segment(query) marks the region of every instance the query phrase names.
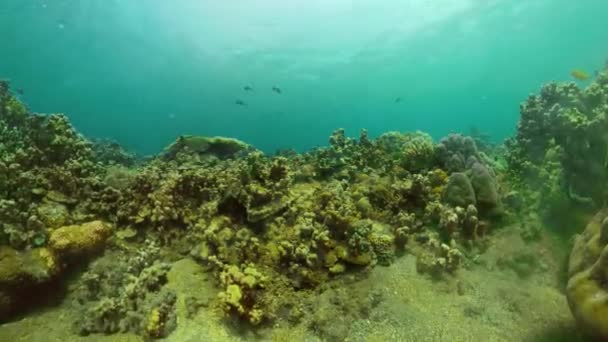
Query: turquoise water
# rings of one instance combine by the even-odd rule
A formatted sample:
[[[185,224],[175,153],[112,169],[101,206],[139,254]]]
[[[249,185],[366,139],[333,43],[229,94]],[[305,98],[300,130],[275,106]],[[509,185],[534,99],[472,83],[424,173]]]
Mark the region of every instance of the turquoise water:
[[[518,117],[518,103],[548,80],[567,80],[571,69],[580,68],[592,73],[603,65],[608,54],[608,1],[592,0],[483,1],[461,0],[430,1],[326,1],[312,0],[194,1],[126,0],[50,1],[4,0],[0,3],[0,78],[9,78],[14,88],[23,88],[22,98],[34,112],[65,112],[78,129],[90,137],[110,137],[142,153],[155,153],[180,134],[223,135],[239,138],[269,152],[279,148],[307,149],[325,143],[333,128],[344,127],[351,136],[366,127],[373,136],[389,130],[425,130],[437,138],[453,131],[468,131],[472,125],[500,140],[513,133]],[[271,91],[273,85],[282,88],[282,95]],[[234,104],[239,99],[248,106]],[[248,84],[254,91],[242,90]]]

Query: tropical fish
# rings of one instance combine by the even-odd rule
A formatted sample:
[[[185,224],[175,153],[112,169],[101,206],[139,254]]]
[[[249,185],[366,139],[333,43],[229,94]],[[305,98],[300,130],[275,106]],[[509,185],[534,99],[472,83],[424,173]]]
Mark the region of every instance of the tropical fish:
[[[275,86],[272,87],[272,91],[273,91],[279,94],[283,94],[282,93],[281,89]]]
[[[243,100],[237,99],[235,102],[236,105],[244,106],[248,106],[247,105]]]
[[[253,91],[253,88],[252,87],[247,85],[248,86],[244,86],[243,89],[245,91]]]
[[[578,69],[575,69],[570,72],[571,76],[578,80],[585,81],[583,80],[588,80],[590,76],[589,75],[588,73],[582,70]]]

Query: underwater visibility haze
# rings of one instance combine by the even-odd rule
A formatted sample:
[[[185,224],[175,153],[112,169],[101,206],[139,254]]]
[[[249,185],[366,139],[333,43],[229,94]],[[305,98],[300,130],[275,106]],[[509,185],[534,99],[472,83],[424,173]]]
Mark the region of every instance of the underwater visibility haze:
[[[390,130],[423,130],[438,138],[452,132],[463,132],[474,126],[492,135],[497,142],[512,134],[518,117],[518,103],[548,80],[570,80],[570,69],[581,68],[593,73],[605,60],[607,30],[602,13],[608,12],[608,3],[601,1],[462,1],[304,1],[159,1],[3,1],[0,5],[0,31],[3,37],[0,77],[11,79],[15,87],[25,90],[24,101],[36,112],[65,112],[80,131],[93,136],[111,137],[144,154],[156,153],[181,133],[238,137],[270,153],[279,148],[295,148],[302,151],[326,143],[326,136],[339,126],[354,136],[364,127],[374,136]],[[271,89],[274,85],[284,90],[280,97]],[[235,106],[235,100],[243,100],[248,106]],[[243,86],[251,86],[253,91],[243,93]]]
[[[0,8],[0,341],[608,341],[608,1],[524,0],[363,1],[277,0],[146,0],[2,0]]]

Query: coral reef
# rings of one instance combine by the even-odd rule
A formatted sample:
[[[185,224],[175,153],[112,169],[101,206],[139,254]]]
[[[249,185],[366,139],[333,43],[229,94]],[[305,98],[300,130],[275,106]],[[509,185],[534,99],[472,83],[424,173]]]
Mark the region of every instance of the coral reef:
[[[176,296],[174,292],[165,287],[167,280],[167,273],[170,269],[170,264],[158,261],[160,251],[154,244],[149,242],[136,251],[122,253],[112,252],[93,262],[86,273],[82,277],[80,284],[74,295],[74,310],[75,314],[74,330],[81,335],[88,335],[92,333],[102,333],[107,334],[130,331],[153,338],[159,338],[167,336],[176,326],[176,319],[174,311]]]
[[[257,151],[227,159],[202,159],[197,155],[187,158],[177,157],[165,163],[166,154],[144,166],[120,192],[116,221],[119,226],[156,227],[167,244],[183,241],[179,236],[186,236],[193,256],[213,269],[222,290],[218,300],[223,311],[236,314],[255,325],[276,316],[273,310],[286,288],[313,288],[350,270],[391,264],[399,251],[418,241],[409,237],[436,228],[448,242],[474,240],[484,235],[491,220],[480,221],[478,212],[488,213],[500,205],[498,187],[491,167],[469,138],[453,136],[442,143],[451,155],[464,154],[471,163],[451,173],[441,169],[435,151],[437,147],[427,135],[390,133],[373,141],[363,130],[358,140],[346,137],[344,130],[336,130],[330,138],[330,145],[304,154],[268,157]],[[451,274],[460,266],[462,257],[455,246],[445,250],[436,246],[420,243],[432,252],[441,270]],[[463,178],[467,189],[454,190],[454,180]],[[477,209],[477,193],[482,205]],[[283,286],[266,286],[274,282]]]
[[[608,103],[608,74],[602,71],[591,84],[584,89],[580,89],[575,83],[550,83],[542,87],[539,94],[530,96],[520,107],[521,116],[517,128],[517,135],[509,141],[507,158],[511,173],[527,186],[541,193],[536,205],[548,215],[562,209],[566,205],[576,205],[592,209],[604,204],[608,177],[607,167],[608,145],[606,107]]]
[[[95,211],[97,193],[101,193],[104,187],[99,178],[103,171],[95,160],[91,144],[74,130],[65,116],[58,114],[46,115],[32,114],[15,98],[11,95],[5,82],[0,83],[0,241],[18,249],[44,245],[47,229],[55,229],[62,225],[90,219],[87,215]]]
[[[570,257],[568,274],[569,278],[566,292],[571,311],[584,332],[597,340],[608,340],[608,303],[605,299],[608,295],[608,237],[608,210],[604,209],[597,213],[589,223],[583,233],[577,236]]]
[[[93,139],[92,143],[92,147],[96,160],[105,164],[112,165],[119,165],[127,167],[134,167],[138,162],[138,157],[133,153],[126,150],[118,143],[112,140],[106,139]]]
[[[227,312],[234,310],[240,315],[247,318],[249,322],[255,325],[260,323],[264,316],[262,308],[260,307],[255,298],[257,290],[264,288],[269,279],[258,271],[253,265],[246,266],[243,270],[234,265],[226,267],[221,273],[220,276],[221,283],[225,290],[219,293],[218,297],[223,308]]]
[[[441,140],[436,149],[440,164],[451,173],[449,182],[444,194],[444,199],[450,204],[464,207],[470,204],[475,205],[481,214],[487,216],[500,215],[502,211],[502,204],[497,179],[490,160],[483,152],[478,150],[474,139],[457,134],[450,134],[449,136]]]
[[[9,313],[20,307],[24,310],[25,306],[24,302],[30,296],[26,293],[35,289],[43,289],[45,285],[59,277],[66,269],[66,265],[74,261],[86,260],[88,256],[103,249],[105,245],[105,241],[111,233],[109,225],[100,221],[93,221],[86,224],[61,227],[51,232],[48,247],[33,248],[26,251],[19,251],[7,246],[0,246],[0,296],[2,300],[0,304],[0,320],[6,319]]]
[[[364,129],[357,139],[347,137],[343,129],[335,130],[329,139],[329,145],[306,153],[283,153],[271,157],[236,139],[183,136],[155,158],[139,163],[116,145],[100,143],[93,145],[76,133],[63,115],[44,116],[28,113],[5,89],[0,95],[5,113],[0,119],[0,200],[1,244],[10,244],[18,254],[47,249],[59,265],[69,268],[78,259],[105,249],[105,254],[87,266],[74,296],[75,328],[79,334],[133,332],[153,339],[167,336],[175,326],[175,294],[165,286],[172,255],[190,256],[213,274],[220,294],[207,304],[256,326],[278,319],[286,306],[297,306],[302,292],[317,290],[329,282],[372,267],[391,265],[399,255],[409,252],[418,255],[420,272],[446,277],[453,277],[467,258],[463,251],[488,233],[502,207],[502,190],[494,162],[478,149],[473,138],[453,134],[436,144],[426,133],[388,133],[372,140]],[[0,288],[0,301],[6,301],[6,291]]]
[[[470,179],[465,173],[459,172],[455,172],[450,175],[443,195],[445,203],[455,206],[465,207],[471,204],[476,205],[476,196]]]

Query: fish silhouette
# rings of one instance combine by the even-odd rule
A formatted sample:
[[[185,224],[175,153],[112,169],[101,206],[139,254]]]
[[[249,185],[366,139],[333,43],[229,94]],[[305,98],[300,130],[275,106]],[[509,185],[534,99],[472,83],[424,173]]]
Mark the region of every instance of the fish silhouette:
[[[247,106],[247,105],[243,100],[237,99],[235,102],[236,105],[243,106]]]
[[[582,70],[578,69],[575,69],[571,71],[571,76],[576,79],[582,81],[589,79],[589,74],[586,72]]]
[[[278,94],[282,94],[282,90],[278,87],[274,86],[272,87],[272,91],[276,92]]]
[[[19,95],[24,95],[25,92],[24,91],[22,88],[19,88],[17,89],[16,90]]]
[[[401,97],[397,97],[395,100],[395,103],[398,103],[402,101],[402,98]]]
[[[248,86],[244,86],[243,89],[245,91],[253,91],[253,88],[252,87],[247,85]]]

